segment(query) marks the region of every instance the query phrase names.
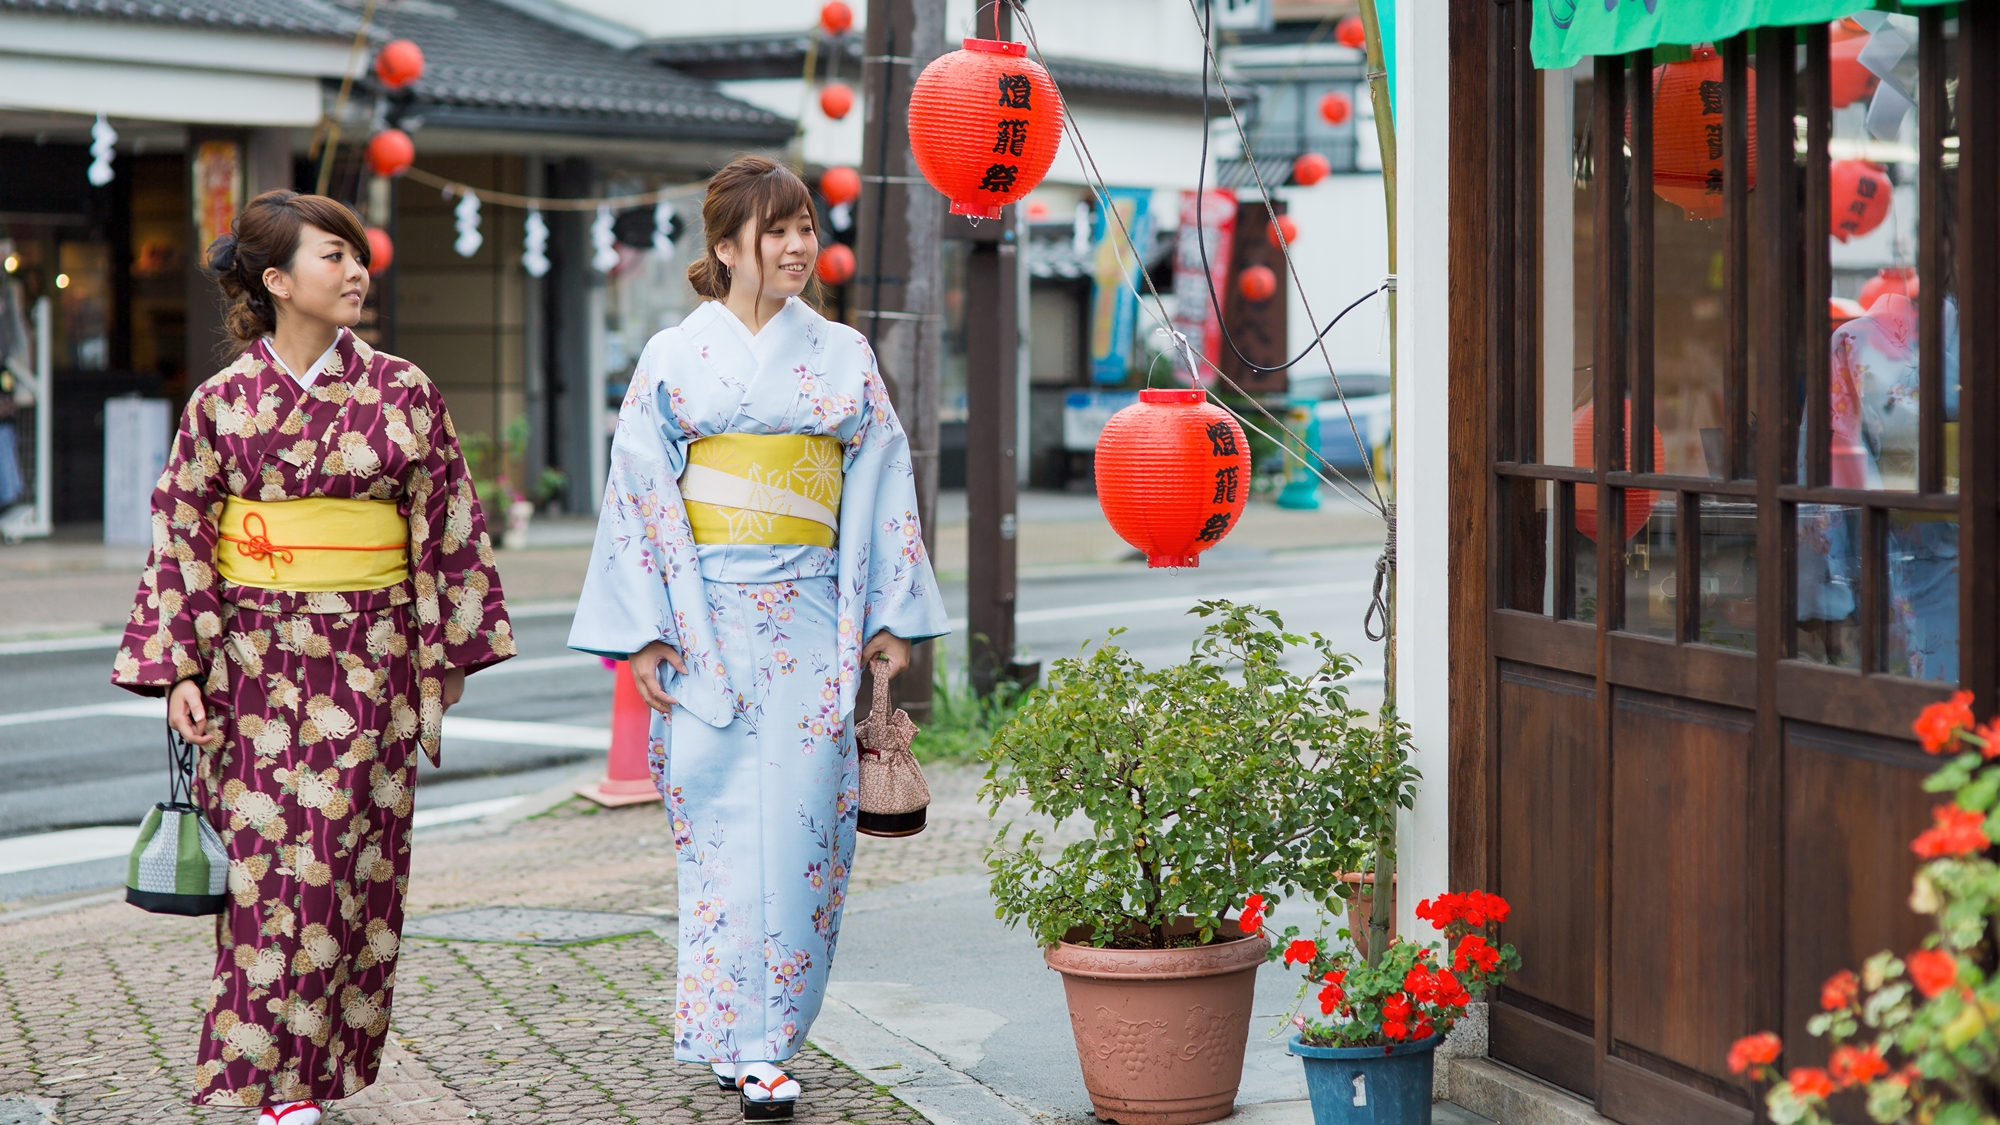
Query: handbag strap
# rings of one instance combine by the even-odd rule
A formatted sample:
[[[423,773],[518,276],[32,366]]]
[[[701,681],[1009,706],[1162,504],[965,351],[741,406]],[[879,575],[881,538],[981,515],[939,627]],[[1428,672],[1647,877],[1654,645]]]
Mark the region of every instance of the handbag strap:
[[[194,796],[196,747],[187,741],[169,725],[168,730],[169,786],[169,804],[194,806]]]
[[[880,731],[886,730],[889,721],[890,693],[890,677],[878,669],[873,676],[873,701],[869,720],[873,729]],[[877,662],[887,660],[886,656],[877,656]]]

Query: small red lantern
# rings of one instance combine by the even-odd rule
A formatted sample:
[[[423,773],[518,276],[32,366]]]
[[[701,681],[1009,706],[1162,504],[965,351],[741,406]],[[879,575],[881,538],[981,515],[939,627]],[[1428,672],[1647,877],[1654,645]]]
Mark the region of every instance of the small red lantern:
[[[857,170],[849,166],[836,166],[825,169],[819,180],[820,193],[830,205],[837,206],[854,202],[859,197],[861,189],[861,179]]]
[[[1865,311],[1858,300],[1830,296],[1828,311],[1830,325],[1837,328],[1841,324],[1865,315]]]
[[[1575,464],[1587,466],[1594,464],[1594,402],[1585,404],[1573,415],[1573,450]],[[1651,490],[1627,488],[1625,495],[1624,541],[1629,541],[1648,520],[1657,502],[1657,493]],[[1599,537],[1595,485],[1578,484],[1574,496],[1577,529],[1597,543]],[[1662,434],[1656,425],[1652,432],[1654,472],[1664,472],[1665,453]],[[1625,465],[1631,465],[1631,403],[1628,397],[1625,402]]]
[[[1264,265],[1252,265],[1243,270],[1238,277],[1238,291],[1247,300],[1254,303],[1260,303],[1274,296],[1278,287],[1277,278],[1273,271]]]
[[[1364,49],[1366,44],[1366,35],[1364,21],[1358,16],[1351,15],[1341,19],[1336,25],[1335,38],[1340,45],[1355,49]]]
[[[831,286],[843,285],[853,277],[856,269],[856,260],[853,251],[843,243],[829,243],[821,248],[815,267],[816,275],[822,283]]]
[[[939,57],[926,68],[911,90],[908,112],[909,140],[917,165],[927,181],[950,199],[950,213],[977,218],[1000,218],[1002,206],[1022,200],[1044,178],[1061,142],[1064,109],[1055,85],[1044,68],[1026,57],[1026,44],[968,38],[961,49]]]
[[[1724,197],[1722,144],[1710,142],[1724,126],[1723,95],[1723,64],[1712,47],[1695,47],[1689,60],[1666,63],[1653,69],[1654,191],[1660,197],[1682,208],[1688,219],[1712,219],[1723,215]],[[1753,71],[1746,79],[1748,130],[1746,152],[1754,154],[1756,139],[1756,103]],[[1749,190],[1756,185],[1755,156],[1746,161]],[[1627,114],[1627,138],[1631,120]]]
[[[1146,555],[1149,567],[1196,567],[1200,553],[1219,542],[1235,525],[1249,496],[1251,465],[1248,443],[1235,417],[1207,401],[1206,391],[1195,389],[1149,389],[1140,391],[1140,402],[1116,412],[1101,432],[1094,460],[1098,499],[1107,520],[1122,539]]]
[[[1288,246],[1296,244],[1299,232],[1298,223],[1288,214],[1277,214],[1266,232],[1267,240],[1273,248],[1282,250]]]
[[[1850,19],[1843,19],[1832,24],[1829,48],[1829,69],[1831,104],[1833,108],[1843,108],[1873,95],[1881,79],[1859,62],[1858,55],[1870,40],[1870,34]]]
[[[844,83],[832,82],[823,87],[819,96],[820,107],[825,116],[833,120],[841,120],[852,110],[855,99],[853,89]]]
[[[1881,166],[1866,160],[1834,160],[1829,168],[1831,236],[1844,243],[1853,237],[1866,235],[1880,226],[1888,215],[1894,186]]]
[[[1864,311],[1870,310],[1880,297],[1891,294],[1901,295],[1914,301],[1918,296],[1920,288],[1918,275],[1913,267],[1889,267],[1883,269],[1863,284],[1858,295],[1858,303]]]
[[[367,268],[370,275],[379,275],[388,270],[394,263],[394,245],[388,232],[378,227],[367,227],[365,231],[370,257]]]
[[[425,60],[420,47],[409,39],[398,39],[385,44],[378,52],[373,66],[377,78],[389,89],[399,89],[419,80],[424,70]]]
[[[392,128],[383,130],[371,137],[366,147],[366,161],[376,175],[387,177],[399,176],[413,164],[415,153],[413,142],[407,133],[399,129]]]
[[[1300,155],[1293,163],[1293,181],[1302,186],[1312,186],[1324,180],[1331,172],[1331,162],[1323,155],[1313,151]]]
[[[830,0],[820,9],[820,23],[827,33],[836,36],[843,34],[853,26],[853,12],[849,5],[841,0]]]
[[[1337,126],[1343,125],[1352,117],[1354,108],[1352,100],[1346,93],[1336,90],[1324,95],[1319,104],[1319,113],[1328,123]]]

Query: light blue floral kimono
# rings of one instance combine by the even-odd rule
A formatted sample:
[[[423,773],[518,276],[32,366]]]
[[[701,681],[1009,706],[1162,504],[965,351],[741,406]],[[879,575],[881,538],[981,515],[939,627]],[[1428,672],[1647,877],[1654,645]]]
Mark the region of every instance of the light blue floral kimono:
[[[667,802],[679,855],[679,976],[675,1056],[683,1061],[782,1061],[797,1051],[821,1005],[854,849],[858,801],[857,760],[851,725],[863,641],[880,631],[916,641],[948,632],[946,613],[919,532],[912,460],[865,337],[794,299],[755,336],[723,305],[710,301],[647,344],[620,414],[592,560],[570,638],[571,647],[619,658],[661,640],[681,650],[686,676],[662,664],[662,686],[680,702],[670,718],[653,715],[650,758],[654,777]],[[830,435],[845,447],[836,547],[695,543],[678,485],[692,440],[725,433]]]

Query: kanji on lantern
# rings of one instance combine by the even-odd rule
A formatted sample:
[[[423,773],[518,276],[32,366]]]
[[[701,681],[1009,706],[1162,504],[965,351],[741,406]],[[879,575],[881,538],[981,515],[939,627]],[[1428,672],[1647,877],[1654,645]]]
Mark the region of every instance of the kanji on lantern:
[[[1831,236],[1843,243],[1854,237],[1865,235],[1877,229],[1888,216],[1894,187],[1882,166],[1861,160],[1840,160],[1831,162],[1829,174]]]
[[[1189,567],[1198,565],[1199,554],[1224,538],[1239,518],[1248,499],[1251,465],[1248,445],[1237,419],[1208,401],[1206,392],[1197,389],[1141,390],[1139,403],[1115,413],[1101,433],[1094,462],[1098,496],[1107,520],[1124,541],[1145,554],[1151,567]]]
[[[978,218],[999,218],[1004,205],[1019,201],[1039,184],[1053,161],[1062,137],[1064,107],[1045,69],[1027,57],[1026,44],[966,38],[961,49],[939,57],[926,68],[911,91],[909,110],[910,145],[919,169],[929,183],[949,197],[951,213]]]
[[[1689,60],[1666,63],[1653,69],[1653,189],[1659,197],[1680,206],[1689,220],[1719,218],[1723,212],[1726,109],[1722,62],[1712,47],[1696,47]],[[1756,102],[1753,72],[1746,83],[1746,190],[1755,187]],[[1627,138],[1630,133],[1630,116],[1627,112]]]

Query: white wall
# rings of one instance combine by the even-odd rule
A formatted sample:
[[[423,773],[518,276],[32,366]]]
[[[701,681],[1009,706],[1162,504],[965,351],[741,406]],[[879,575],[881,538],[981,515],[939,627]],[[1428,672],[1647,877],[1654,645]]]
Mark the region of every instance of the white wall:
[[[817,86],[808,95],[801,79],[763,79],[719,82],[718,87],[726,94],[788,118],[798,119],[803,109],[805,126],[803,159],[807,164],[828,165],[858,165],[862,162],[865,113],[864,94],[857,88],[854,107],[843,120],[835,121],[825,116],[819,106]],[[847,76],[845,80],[849,86],[858,86],[858,76]]]
[[[1399,715],[1413,728],[1415,766],[1422,772],[1414,808],[1399,817],[1399,932],[1422,939],[1435,933],[1412,912],[1419,901],[1449,889],[1449,713],[1448,554],[1451,532],[1447,450],[1448,344],[1451,309],[1448,272],[1449,135],[1447,6],[1431,0],[1396,0],[1398,91],[1398,389],[1396,427],[1399,519],[1397,637]]]
[[[799,31],[816,25],[823,0],[561,0],[567,6],[631,28],[649,38],[687,38],[775,32]],[[854,11],[856,29],[865,25],[867,0],[847,0]]]
[[[1193,190],[1201,165],[1201,130],[1193,116],[1162,117],[1137,111],[1088,106],[1071,109],[1076,129],[1091,153],[1097,171],[1108,185],[1179,190]],[[1061,146],[1045,180],[1052,183],[1086,185],[1085,165],[1066,126]],[[1208,169],[1212,183],[1213,165]]]
[[[1386,214],[1382,177],[1378,174],[1331,175],[1314,186],[1283,189],[1289,213],[1299,225],[1299,238],[1292,245],[1301,285],[1289,288],[1288,355],[1296,355],[1308,347],[1315,332],[1305,307],[1308,301],[1321,329],[1347,305],[1379,286],[1388,271]],[[1350,313],[1326,335],[1325,361],[1316,349],[1295,368],[1302,374],[1323,372],[1329,359],[1336,374],[1388,374],[1389,342],[1385,329],[1386,300],[1379,296]]]

